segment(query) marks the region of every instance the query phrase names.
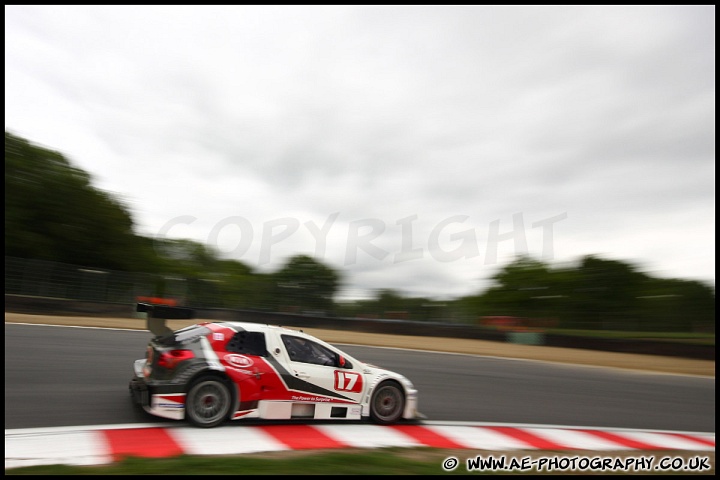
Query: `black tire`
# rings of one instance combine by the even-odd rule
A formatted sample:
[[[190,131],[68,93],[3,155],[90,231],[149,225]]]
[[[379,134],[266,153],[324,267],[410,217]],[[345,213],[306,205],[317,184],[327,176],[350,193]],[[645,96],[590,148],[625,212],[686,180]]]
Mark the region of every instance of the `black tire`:
[[[395,423],[401,418],[405,407],[405,398],[403,389],[399,384],[393,381],[383,381],[375,389],[372,396],[370,406],[370,417],[376,423],[385,425]]]
[[[190,423],[196,426],[206,428],[214,427],[224,422],[228,419],[232,403],[232,395],[226,383],[219,379],[215,378],[204,378],[193,383],[188,392],[186,398],[186,417]]]

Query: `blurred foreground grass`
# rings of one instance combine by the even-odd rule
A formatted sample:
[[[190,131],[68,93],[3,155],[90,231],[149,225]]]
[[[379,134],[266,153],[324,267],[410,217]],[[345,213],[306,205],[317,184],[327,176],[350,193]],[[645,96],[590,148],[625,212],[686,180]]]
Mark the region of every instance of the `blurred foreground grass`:
[[[55,465],[27,467],[5,470],[5,475],[271,475],[430,475],[453,474],[465,475],[474,473],[495,474],[654,474],[661,473],[687,475],[700,473],[715,475],[715,451],[624,451],[606,452],[582,451],[566,452],[546,451],[482,452],[471,450],[446,450],[421,447],[415,448],[403,448],[395,447],[375,450],[357,449],[337,451],[290,451],[234,456],[180,456],[171,458],[153,459],[132,457],[110,465],[96,466],[77,466]],[[627,471],[615,470],[593,471],[524,470],[504,471],[467,471],[467,460],[478,456],[499,458],[504,457],[508,463],[512,460],[567,457],[572,458],[590,458],[617,459],[645,457],[654,457],[656,466],[663,457],[691,459],[706,458],[712,469],[705,471]],[[443,469],[444,461],[451,457],[458,459],[457,467],[449,471]]]
[[[77,466],[55,465],[27,467],[5,470],[5,475],[160,475],[171,474],[194,475],[434,475],[446,473],[442,468],[442,461],[450,455],[458,456],[458,452],[443,453],[445,451],[426,448],[394,448],[390,449],[335,451],[299,451],[277,452],[229,457],[225,456],[181,456],[170,458],[155,459],[131,457],[111,465],[95,466]]]

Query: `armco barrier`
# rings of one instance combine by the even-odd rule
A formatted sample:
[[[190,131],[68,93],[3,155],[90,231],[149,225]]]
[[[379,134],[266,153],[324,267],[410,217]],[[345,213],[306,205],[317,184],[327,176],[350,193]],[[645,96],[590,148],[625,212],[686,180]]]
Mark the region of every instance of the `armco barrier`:
[[[245,321],[295,327],[316,328],[402,335],[474,339],[504,342],[513,340],[505,332],[469,325],[384,319],[365,319],[313,316],[287,313],[220,309],[196,309],[196,317],[211,320]],[[612,339],[601,339],[544,333],[542,344],[547,346],[586,349],[625,353],[633,353],[710,360],[715,360],[715,346],[644,340]],[[5,311],[9,312],[42,315],[82,316],[132,318],[135,312],[135,305],[115,303],[100,303],[61,299],[11,295],[5,294]]]

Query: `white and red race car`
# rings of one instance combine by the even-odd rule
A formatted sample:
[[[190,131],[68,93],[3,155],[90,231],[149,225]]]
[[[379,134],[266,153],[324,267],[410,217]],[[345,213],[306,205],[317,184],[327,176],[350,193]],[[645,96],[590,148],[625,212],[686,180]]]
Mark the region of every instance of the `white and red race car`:
[[[155,336],[148,345],[146,358],[134,361],[134,375],[129,386],[134,401],[151,414],[161,417],[187,421],[199,427],[214,427],[230,419],[252,418],[275,419],[371,420],[380,424],[392,424],[404,419],[419,418],[417,390],[409,380],[400,374],[361,362],[331,345],[301,331],[263,324],[225,321],[199,323],[176,331],[170,330],[165,324],[166,319],[193,318],[191,309],[138,303],[137,310],[147,314],[148,328]]]

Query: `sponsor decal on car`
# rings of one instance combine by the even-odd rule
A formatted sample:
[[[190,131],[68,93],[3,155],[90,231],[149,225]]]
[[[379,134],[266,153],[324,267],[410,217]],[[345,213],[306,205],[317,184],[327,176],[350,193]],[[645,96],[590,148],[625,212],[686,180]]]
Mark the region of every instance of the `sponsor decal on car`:
[[[291,395],[291,400],[299,401],[318,402],[331,402],[331,399],[325,397],[317,396],[295,395]]]
[[[224,359],[229,365],[240,368],[246,368],[252,366],[254,363],[252,359],[247,357],[243,355],[235,354],[228,354],[223,357]]]
[[[180,408],[184,408],[185,398],[185,394],[170,394],[166,395],[152,395],[152,407],[155,408],[173,409]]]

